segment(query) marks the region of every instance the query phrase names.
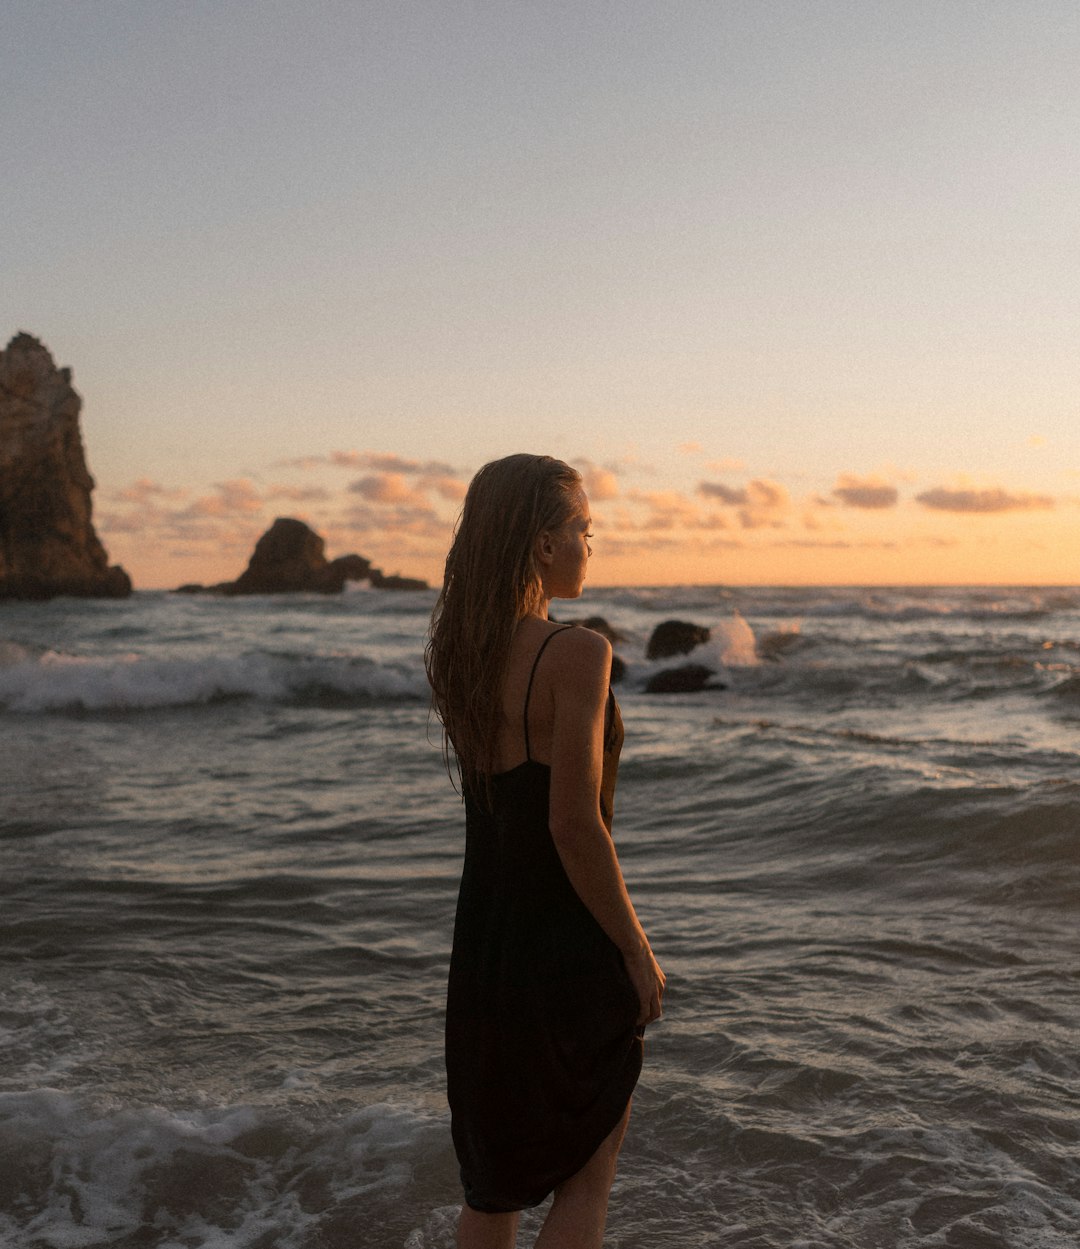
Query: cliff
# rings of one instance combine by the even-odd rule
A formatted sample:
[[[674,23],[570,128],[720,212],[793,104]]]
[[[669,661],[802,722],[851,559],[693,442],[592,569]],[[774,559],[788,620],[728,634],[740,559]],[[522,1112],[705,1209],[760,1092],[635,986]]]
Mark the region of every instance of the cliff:
[[[64,594],[86,597],[123,597],[131,592],[131,580],[122,568],[108,565],[108,557],[94,529],[91,517],[93,480],[87,468],[79,425],[80,397],[72,387],[70,368],[57,369],[48,350],[32,336],[19,332],[0,354],[0,597],[42,599]]]

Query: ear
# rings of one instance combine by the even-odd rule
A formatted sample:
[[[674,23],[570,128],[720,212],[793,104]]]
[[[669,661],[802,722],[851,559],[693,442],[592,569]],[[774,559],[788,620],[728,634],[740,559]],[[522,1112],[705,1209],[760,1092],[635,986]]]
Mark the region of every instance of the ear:
[[[550,566],[553,560],[555,552],[553,537],[549,531],[541,531],[537,536],[534,547],[535,556],[538,564],[542,566]]]

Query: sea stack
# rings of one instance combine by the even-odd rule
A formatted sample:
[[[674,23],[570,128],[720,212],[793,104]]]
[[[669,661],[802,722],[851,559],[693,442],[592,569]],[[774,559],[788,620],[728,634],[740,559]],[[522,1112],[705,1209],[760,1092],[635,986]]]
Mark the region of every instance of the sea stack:
[[[329,562],[324,553],[325,541],[302,521],[294,518],[277,518],[270,529],[260,537],[245,572],[235,581],[219,587],[226,593],[235,595],[304,592],[341,593],[346,580],[364,580],[371,575],[370,561],[352,554]]]
[[[215,593],[229,595],[256,595],[311,592],[327,594],[341,593],[347,582],[368,582],[372,587],[382,589],[428,589],[425,581],[395,575],[386,575],[360,555],[350,554],[327,561],[324,540],[304,522],[295,518],[279,517],[258,540],[246,570],[236,580],[209,586],[191,583],[177,587],[179,593]]]
[[[45,599],[60,595],[87,597],[124,597],[131,593],[130,577],[120,566],[109,566],[107,554],[94,529],[91,519],[93,480],[87,468],[79,425],[81,399],[71,384],[71,369],[57,368],[47,348],[30,334],[18,333],[0,353],[0,598]]]

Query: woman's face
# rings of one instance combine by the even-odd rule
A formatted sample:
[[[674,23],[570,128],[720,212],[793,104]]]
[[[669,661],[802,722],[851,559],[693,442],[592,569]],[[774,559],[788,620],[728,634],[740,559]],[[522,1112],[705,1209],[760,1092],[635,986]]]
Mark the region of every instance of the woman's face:
[[[574,509],[570,518],[557,530],[550,535],[551,552],[544,579],[546,592],[553,598],[576,598],[581,594],[591,549],[589,542],[591,535],[591,519],[588,498],[580,486],[574,490]]]

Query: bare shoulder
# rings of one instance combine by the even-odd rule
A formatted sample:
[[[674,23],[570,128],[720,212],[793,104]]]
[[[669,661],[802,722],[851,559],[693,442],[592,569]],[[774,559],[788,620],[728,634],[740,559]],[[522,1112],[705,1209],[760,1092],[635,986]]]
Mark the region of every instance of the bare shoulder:
[[[561,681],[590,685],[600,682],[606,685],[610,675],[613,648],[607,639],[590,629],[582,627],[561,630],[562,634],[550,649],[557,650],[557,661],[558,677]]]

